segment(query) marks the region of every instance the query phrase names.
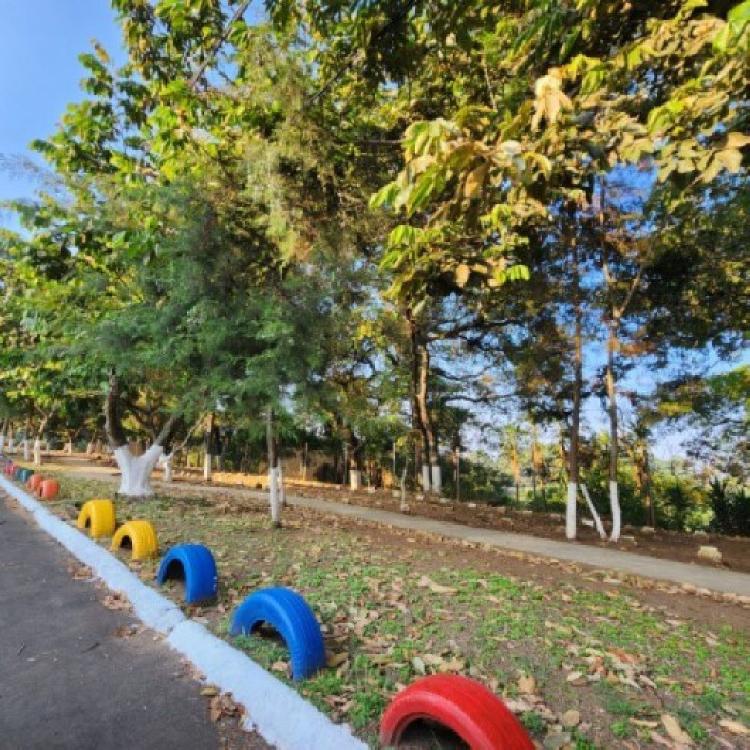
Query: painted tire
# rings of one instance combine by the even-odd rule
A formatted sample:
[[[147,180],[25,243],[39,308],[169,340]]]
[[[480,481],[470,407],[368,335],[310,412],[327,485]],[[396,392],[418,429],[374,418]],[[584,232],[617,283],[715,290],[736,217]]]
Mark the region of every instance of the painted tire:
[[[112,536],[115,532],[116,526],[116,516],[114,503],[108,499],[95,499],[86,502],[81,509],[77,521],[77,527],[80,529],[89,529],[90,537],[97,538]]]
[[[320,627],[314,614],[302,596],[287,588],[277,587],[259,590],[248,597],[234,611],[230,631],[230,635],[250,634],[253,628],[263,622],[272,625],[282,637],[290,651],[293,679],[300,680],[311,676],[324,666],[326,661],[324,644]]]
[[[160,585],[170,578],[183,578],[185,583],[185,591],[184,598],[185,602],[191,604],[213,599],[217,596],[218,580],[218,573],[213,555],[206,546],[197,544],[181,544],[170,548],[162,559],[157,573],[156,580]]]
[[[56,480],[50,479],[44,479],[39,485],[37,489],[37,493],[40,498],[47,500],[52,499],[59,493],[59,484]]]
[[[34,474],[27,480],[26,485],[29,490],[36,493],[40,484],[44,481],[44,477],[39,474]]]
[[[18,474],[18,480],[25,484],[34,473],[34,470],[29,468],[25,468],[20,470]]]
[[[24,476],[25,469],[21,467],[16,467],[14,471],[13,478],[15,480],[20,482],[24,481],[23,478],[23,474]]]
[[[143,520],[131,520],[120,527],[116,532],[112,540],[111,549],[118,550],[128,538],[132,548],[132,560],[139,560],[156,556],[158,552],[158,543],[155,529],[149,521]]]
[[[520,722],[495,695],[482,685],[465,677],[454,675],[434,675],[417,680],[394,697],[381,718],[380,731],[380,743],[384,746],[396,746],[408,726],[416,720],[428,718],[443,725],[451,730],[468,744],[472,750],[534,750],[534,745]]]

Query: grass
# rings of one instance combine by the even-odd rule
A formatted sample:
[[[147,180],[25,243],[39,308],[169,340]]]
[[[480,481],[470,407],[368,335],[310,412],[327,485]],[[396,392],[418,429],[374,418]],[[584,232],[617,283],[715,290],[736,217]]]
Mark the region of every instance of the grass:
[[[649,729],[630,720],[658,722],[664,713],[673,714],[699,747],[717,747],[718,719],[730,718],[750,724],[750,643],[746,632],[727,628],[712,634],[697,623],[673,620],[626,591],[580,589],[566,582],[553,589],[499,573],[482,572],[463,565],[445,565],[433,549],[397,537],[372,539],[370,533],[297,508],[287,513],[284,530],[271,530],[264,508],[236,509],[229,500],[157,497],[132,506],[117,504],[120,521],[129,516],[150,519],[158,530],[161,550],[179,542],[196,541],[210,546],[216,557],[222,585],[216,606],[184,609],[226,639],[231,609],[258,586],[287,585],[301,591],[320,618],[333,666],[294,687],[336,720],[350,723],[360,736],[374,745],[380,713],[397,689],[426,673],[442,671],[472,676],[509,700],[531,733],[539,739],[557,731],[564,711],[578,709],[583,720],[571,733],[576,748],[616,747],[627,738],[635,738],[644,747],[653,745]],[[283,644],[273,639],[243,635],[232,642],[279,677],[288,681],[284,666],[289,657]],[[61,475],[61,500],[50,507],[71,521],[76,512],[75,502],[112,493],[112,482],[93,482]],[[157,561],[130,565],[146,581],[152,583]],[[533,695],[521,694],[518,681],[521,674],[535,677]],[[172,584],[164,591],[179,602],[182,587]],[[722,734],[731,743],[738,738]]]

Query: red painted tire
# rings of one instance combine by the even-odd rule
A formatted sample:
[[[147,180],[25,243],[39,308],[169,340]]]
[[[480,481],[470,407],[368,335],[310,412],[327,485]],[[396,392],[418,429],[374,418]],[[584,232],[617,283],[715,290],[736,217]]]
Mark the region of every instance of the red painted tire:
[[[32,492],[36,493],[39,486],[44,480],[43,476],[39,474],[33,474],[28,480],[26,485]]]
[[[59,493],[59,483],[53,479],[46,479],[37,487],[37,494],[40,499],[49,500],[53,499]]]
[[[453,675],[434,675],[416,681],[394,697],[381,718],[380,731],[380,743],[384,746],[396,746],[403,733],[412,722],[422,719],[431,719],[450,729],[470,746],[471,750],[534,750],[534,746],[525,729],[499,698],[482,685],[465,677]]]

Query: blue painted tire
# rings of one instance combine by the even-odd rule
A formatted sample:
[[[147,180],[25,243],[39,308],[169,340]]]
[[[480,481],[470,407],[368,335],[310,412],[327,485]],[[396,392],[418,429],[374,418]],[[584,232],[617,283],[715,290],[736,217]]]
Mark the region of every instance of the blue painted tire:
[[[21,468],[17,473],[17,477],[20,482],[24,484],[27,482],[30,477],[34,474],[34,470],[29,468]]]
[[[300,680],[311,676],[324,666],[326,662],[324,642],[319,624],[312,610],[302,596],[287,588],[277,587],[259,590],[248,597],[234,611],[230,631],[230,635],[250,634],[254,627],[264,622],[274,627],[284,640],[290,652],[293,680]]]
[[[184,578],[185,586],[185,602],[191,604],[213,599],[217,596],[218,580],[218,575],[214,557],[208,548],[203,545],[195,544],[182,544],[171,547],[161,561],[157,574],[157,582],[161,585],[169,578]]]

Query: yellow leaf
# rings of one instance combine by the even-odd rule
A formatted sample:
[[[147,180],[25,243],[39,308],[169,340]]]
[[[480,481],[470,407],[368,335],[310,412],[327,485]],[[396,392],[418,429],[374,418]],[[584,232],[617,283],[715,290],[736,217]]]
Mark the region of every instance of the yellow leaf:
[[[750,144],[750,136],[736,131],[727,134],[725,147],[729,149],[738,149]]]
[[[485,182],[489,164],[485,162],[470,172],[467,177],[464,188],[464,196],[469,199],[476,197],[480,192]]]
[[[470,276],[471,271],[470,267],[466,264],[460,264],[455,271],[455,279],[457,284],[461,287],[465,286]]]

